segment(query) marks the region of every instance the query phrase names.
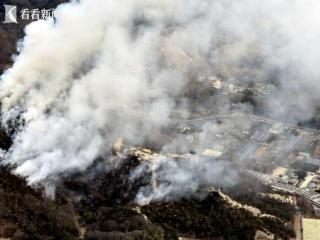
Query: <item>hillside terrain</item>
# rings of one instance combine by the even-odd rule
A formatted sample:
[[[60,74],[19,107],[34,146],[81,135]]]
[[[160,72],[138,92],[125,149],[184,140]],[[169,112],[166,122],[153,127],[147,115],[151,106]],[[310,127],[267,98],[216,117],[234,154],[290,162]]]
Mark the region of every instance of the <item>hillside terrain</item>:
[[[299,123],[294,125],[264,118],[263,106],[268,95],[279,83],[270,76],[263,85],[247,81],[243,87],[223,80],[227,75],[235,72],[244,78],[256,76],[262,66],[258,61],[251,65],[258,65],[257,70],[251,72],[240,64],[227,71],[223,66],[218,77],[198,81],[200,77],[186,74],[190,79],[190,86],[184,88],[178,96],[185,101],[189,100],[190,116],[193,120],[169,124],[168,128],[153,132],[156,137],[149,141],[148,137],[138,145],[125,145],[120,138],[119,147],[116,142],[113,147],[97,158],[83,170],[76,168],[57,174],[42,183],[29,184],[28,179],[16,173],[16,164],[4,164],[3,154],[12,150],[17,130],[26,123],[19,120],[19,116],[0,129],[0,240],[26,240],[30,239],[49,240],[178,240],[182,239],[211,240],[248,240],[295,239],[300,230],[294,227],[300,219],[296,216],[302,213],[314,217],[315,211],[311,204],[295,193],[275,190],[273,181],[280,181],[286,189],[292,181],[296,191],[302,185],[308,187],[318,170],[317,166],[312,165],[313,169],[300,170],[300,165],[293,171],[289,161],[294,158],[312,161],[314,156],[319,155],[317,130],[318,118],[314,117],[309,121]],[[157,174],[161,167],[152,170],[153,162],[168,156],[172,161],[171,169],[192,157],[200,156],[207,160],[214,159],[218,165],[226,159],[230,160],[225,169],[237,168],[235,180],[230,178],[228,184],[199,184],[199,188],[190,194],[170,198],[138,199],[140,193],[153,196],[161,187],[169,185],[169,180],[160,178]],[[12,66],[19,42],[24,36],[24,27],[30,22],[22,21],[17,24],[0,24],[0,76]],[[0,3],[0,18],[4,19],[4,10],[2,4],[16,5],[20,8],[54,8],[65,0],[7,0]],[[162,61],[158,65],[176,65],[170,62],[178,61],[182,65],[193,61],[188,54],[178,48],[165,46],[161,51]],[[202,119],[201,116],[215,114],[221,109],[212,107],[212,102],[216,103],[217,98],[222,106],[231,107],[220,115]],[[136,20],[136,29],[148,26],[148,22],[142,18]],[[205,169],[204,174],[214,175],[216,166],[208,165],[211,169]],[[133,111],[127,115],[134,119],[145,113]],[[245,107],[244,114],[225,114]],[[196,145],[207,141],[211,148],[203,149]],[[185,113],[177,111],[172,114],[174,119],[179,119]],[[148,169],[142,174],[137,174],[140,165]],[[202,135],[204,129],[209,129],[210,136]],[[35,146],[43,139],[33,139]],[[262,179],[254,178],[258,171]],[[314,187],[312,194],[320,190]],[[49,113],[51,109],[46,109],[45,114]],[[277,176],[270,180],[269,175]],[[172,57],[169,61],[162,60]],[[306,182],[305,177],[311,181]]]

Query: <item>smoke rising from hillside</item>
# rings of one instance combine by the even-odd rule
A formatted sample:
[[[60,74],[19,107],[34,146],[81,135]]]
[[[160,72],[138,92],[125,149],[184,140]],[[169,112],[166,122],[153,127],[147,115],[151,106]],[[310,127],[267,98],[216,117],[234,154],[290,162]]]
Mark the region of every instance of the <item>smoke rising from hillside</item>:
[[[231,164],[225,161],[218,161],[211,157],[206,157],[199,155],[196,156],[192,155],[185,155],[183,160],[179,160],[177,161],[163,156],[155,159],[150,169],[142,163],[131,175],[131,179],[151,172],[152,171],[157,174],[157,187],[151,191],[146,187],[141,187],[138,192],[136,199],[137,202],[143,204],[148,203],[151,201],[159,201],[163,200],[168,201],[190,196],[196,193],[198,197],[202,197],[201,195],[205,196],[207,194],[208,186],[214,185],[215,186],[234,186],[235,182],[239,179],[239,174],[237,170],[233,168]],[[204,188],[202,192],[200,188]]]
[[[320,48],[318,44],[320,33],[319,1],[313,0],[303,1],[271,0],[262,2],[250,0],[164,0],[84,0],[58,6],[59,17],[57,21],[37,21],[26,26],[26,35],[21,43],[13,67],[2,76],[0,91],[3,119],[15,118],[19,113],[24,123],[16,134],[13,146],[6,156],[6,163],[17,164],[16,173],[27,177],[30,183],[37,183],[69,171],[85,169],[99,156],[109,151],[116,138],[123,137],[131,144],[143,144],[145,139],[153,139],[161,129],[172,122],[172,112],[181,111],[188,113],[192,110],[194,100],[185,92],[192,91],[193,83],[201,80],[200,76],[219,78],[233,82],[245,83],[274,81],[277,88],[267,100],[263,110],[267,115],[292,122],[307,120],[313,115],[318,99],[320,70],[317,65],[320,59]],[[214,109],[219,108],[230,109],[228,103],[210,98],[207,102]],[[201,171],[196,172],[186,182],[201,176]],[[192,164],[178,167],[192,171]],[[250,105],[242,104],[239,108],[251,109]]]

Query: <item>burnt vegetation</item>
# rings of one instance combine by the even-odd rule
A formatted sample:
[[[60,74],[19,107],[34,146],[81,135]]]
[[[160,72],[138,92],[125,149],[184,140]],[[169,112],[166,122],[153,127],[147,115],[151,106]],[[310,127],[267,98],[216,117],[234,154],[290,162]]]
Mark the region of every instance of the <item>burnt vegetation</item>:
[[[107,172],[101,169],[103,159],[101,159],[85,172],[79,172],[65,178],[57,186],[55,200],[46,197],[42,188],[34,186],[30,187],[23,178],[13,175],[9,167],[1,167],[0,176],[0,220],[3,224],[0,230],[0,237],[9,237],[13,239],[79,239],[102,240],[106,239],[141,240],[176,240],[182,236],[208,239],[253,239],[257,230],[270,231],[278,238],[287,239],[295,234],[286,223],[291,221],[294,210],[292,206],[272,199],[258,197],[257,191],[261,186],[243,182],[236,186],[239,194],[233,197],[237,201],[256,206],[263,212],[271,214],[279,218],[260,218],[243,209],[232,206],[221,197],[218,192],[211,192],[206,198],[202,199],[192,197],[170,202],[153,202],[144,206],[136,205],[134,200],[138,189],[142,186],[147,187],[151,176],[146,176],[133,180],[128,181],[128,176],[139,163],[138,158],[132,157],[124,160],[121,166]]]
[[[148,187],[150,176],[145,176],[132,180],[128,178],[133,169],[141,163],[134,157],[130,157],[123,162],[120,168],[106,172],[103,167],[103,159],[97,160],[87,171],[70,175],[57,184],[56,195],[54,200],[47,197],[41,187],[29,186],[24,178],[12,174],[13,167],[0,166],[0,238],[25,239],[69,240],[76,239],[101,240],[177,240],[179,236],[203,238],[241,239],[245,240],[253,239],[257,230],[269,231],[275,234],[276,238],[287,239],[295,235],[287,223],[292,221],[294,210],[293,206],[271,198],[259,196],[258,192],[262,191],[267,192],[271,190],[250,182],[239,183],[232,189],[226,189],[226,192],[240,192],[232,198],[237,201],[257,207],[264,213],[276,216],[278,218],[260,218],[245,210],[236,208],[225,202],[217,192],[212,192],[205,199],[187,198],[172,202],[156,202],[140,207],[135,204],[135,197],[138,190],[142,187]],[[27,22],[16,25],[0,25],[0,75],[12,64],[11,54],[16,52],[16,41],[23,36],[23,28]],[[209,105],[216,100],[213,96],[217,92],[208,85],[204,86],[202,82],[194,81],[192,86],[182,93],[182,97],[192,99],[195,104],[190,106],[196,109],[198,106],[197,102],[207,101]],[[13,1],[3,1],[7,4],[18,4],[18,7],[41,8],[52,8],[64,0],[54,1]],[[247,90],[243,93],[238,94],[236,99],[230,99],[238,103],[249,103],[258,114],[261,104],[252,90]],[[14,132],[14,125],[8,132],[0,128],[0,148],[7,151],[12,144],[12,136]],[[143,28],[149,27],[148,20],[138,18],[135,23],[136,27],[132,33],[133,38]],[[3,19],[4,10],[0,8],[0,15]]]
[[[286,222],[290,222],[294,220],[293,219],[295,213],[295,209],[294,205],[266,195],[260,193],[274,193],[272,189],[269,187],[264,186],[248,178],[246,180],[244,177],[241,183],[224,190],[231,195],[234,200],[240,203],[250,205],[257,208],[261,210],[263,214],[267,214],[272,215],[279,218]]]
[[[45,197],[41,189],[29,187],[24,179],[10,173],[11,168],[0,166],[0,220],[5,223],[8,223],[0,226],[0,232],[4,234],[0,237],[9,237],[15,239],[77,239],[78,231],[74,221],[74,218],[72,210],[68,205],[60,205],[53,201]]]
[[[226,203],[218,194],[213,192],[209,196],[202,200],[196,199],[184,199],[175,203],[153,203],[147,206],[143,207],[143,212],[149,217],[151,221],[161,225],[165,231],[165,235],[164,239],[175,240],[180,236],[191,236],[205,239],[219,237],[226,239],[253,239],[257,230],[268,231],[273,233],[277,239],[287,239],[296,236],[292,229],[286,226],[282,220],[268,217],[258,218],[251,213],[243,209],[233,207]]]

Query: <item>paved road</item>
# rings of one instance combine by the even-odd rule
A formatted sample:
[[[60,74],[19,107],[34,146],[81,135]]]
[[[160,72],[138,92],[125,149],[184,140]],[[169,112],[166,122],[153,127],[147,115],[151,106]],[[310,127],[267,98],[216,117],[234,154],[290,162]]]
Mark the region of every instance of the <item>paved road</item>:
[[[236,113],[232,114],[211,115],[192,119],[178,121],[178,123],[199,124],[203,123],[207,121],[225,119],[238,118],[242,118],[252,120],[252,121],[265,123],[272,124],[278,124],[289,128],[294,129],[302,130],[310,132],[315,132],[320,133],[320,130],[315,129],[311,128],[303,127],[289,123],[284,122],[264,117],[259,116],[252,114]]]

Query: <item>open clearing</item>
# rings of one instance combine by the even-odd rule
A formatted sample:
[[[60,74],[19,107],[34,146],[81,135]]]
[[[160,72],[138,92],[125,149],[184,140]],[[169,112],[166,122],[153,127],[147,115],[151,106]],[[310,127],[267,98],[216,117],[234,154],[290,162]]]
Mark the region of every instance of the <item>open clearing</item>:
[[[315,219],[311,219],[303,218],[303,239],[306,240],[319,240],[320,224],[320,220]]]

